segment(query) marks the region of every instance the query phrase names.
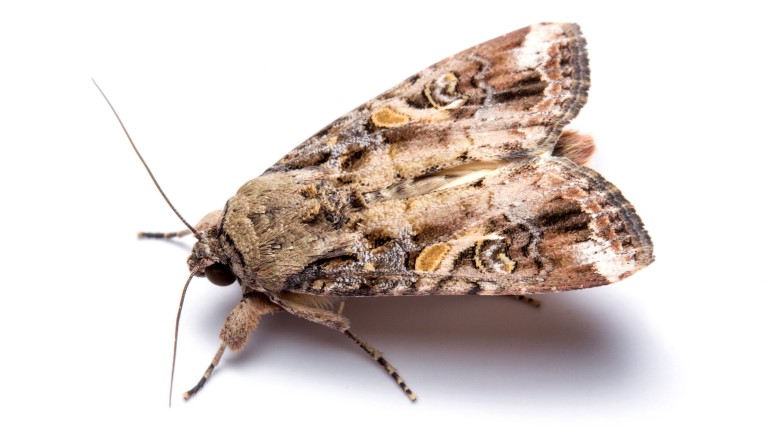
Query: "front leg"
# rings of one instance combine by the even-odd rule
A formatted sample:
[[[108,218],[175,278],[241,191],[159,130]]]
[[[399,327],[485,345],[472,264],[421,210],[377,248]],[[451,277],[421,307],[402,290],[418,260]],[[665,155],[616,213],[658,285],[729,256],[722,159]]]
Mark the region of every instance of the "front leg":
[[[187,228],[176,232],[169,232],[165,233],[159,232],[138,232],[138,239],[146,238],[163,239],[180,238],[185,236],[191,234],[191,230]],[[200,220],[194,228],[200,233],[208,228],[217,225],[222,217],[223,210],[216,210],[209,213]]]
[[[227,318],[220,332],[221,345],[213,358],[211,363],[198,383],[182,397],[187,400],[201,389],[219,362],[226,347],[234,351],[240,351],[246,343],[250,334],[257,328],[260,316],[283,309],[291,314],[341,332],[354,342],[374,359],[395,381],[411,400],[415,401],[417,397],[407,385],[391,364],[383,357],[382,353],[359,337],[350,330],[349,320],[328,308],[329,299],[322,297],[285,292],[268,296],[259,292],[250,292],[245,295],[242,300],[232,311]]]
[[[271,302],[264,294],[257,292],[251,292],[244,295],[239,303],[231,312],[226,319],[220,332],[219,337],[222,342],[211,363],[198,383],[183,395],[186,401],[201,389],[219,362],[226,347],[230,348],[233,352],[237,352],[244,348],[251,333],[257,328],[261,315],[272,313],[281,310],[278,306]]]

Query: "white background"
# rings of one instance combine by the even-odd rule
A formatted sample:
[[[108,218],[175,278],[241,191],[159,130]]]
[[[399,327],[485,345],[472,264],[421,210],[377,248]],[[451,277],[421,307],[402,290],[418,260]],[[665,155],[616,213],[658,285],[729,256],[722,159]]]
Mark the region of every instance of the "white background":
[[[279,431],[356,433],[499,432],[645,433],[711,429],[748,433],[771,431],[771,292],[770,161],[771,70],[768,14],[737,1],[725,7],[653,2],[597,5],[578,2],[475,2],[295,3],[273,6],[232,2],[6,2],[0,7],[0,109],[3,295],[0,301],[0,432],[161,430],[190,433],[273,433]],[[376,364],[340,334],[283,314],[267,317],[242,354],[228,353],[202,393],[186,404],[179,396],[199,378],[217,347],[218,327],[240,296],[237,287],[217,288],[199,279],[191,285],[182,320],[173,408],[166,403],[175,309],[187,272],[185,261],[191,242],[136,241],[136,230],[175,230],[182,227],[155,190],[89,77],[94,77],[109,95],[166,191],[183,215],[192,221],[221,206],[236,189],[327,123],[427,65],[472,45],[538,21],[576,21],[587,36],[592,72],[590,100],[573,126],[596,137],[599,149],[591,164],[624,192],[640,213],[655,243],[656,263],[626,281],[606,287],[543,297],[539,311],[507,300],[481,297],[350,300],[346,309],[356,331],[382,350],[421,398],[411,404]]]

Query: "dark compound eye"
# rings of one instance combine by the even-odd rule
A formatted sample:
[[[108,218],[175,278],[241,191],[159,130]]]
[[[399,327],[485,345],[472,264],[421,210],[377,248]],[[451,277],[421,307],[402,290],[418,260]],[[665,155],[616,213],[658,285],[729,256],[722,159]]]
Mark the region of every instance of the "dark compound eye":
[[[231,284],[237,279],[229,267],[219,263],[215,263],[205,268],[205,275],[210,282],[216,285],[221,286],[227,286]]]

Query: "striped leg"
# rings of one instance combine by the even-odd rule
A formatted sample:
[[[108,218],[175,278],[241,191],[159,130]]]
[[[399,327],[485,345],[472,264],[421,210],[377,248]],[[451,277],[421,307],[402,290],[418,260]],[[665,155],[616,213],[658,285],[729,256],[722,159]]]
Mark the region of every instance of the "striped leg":
[[[530,305],[536,308],[540,307],[541,303],[539,300],[533,299],[533,298],[521,295],[512,295],[511,297],[520,302],[522,302]]]
[[[210,376],[214,369],[218,364],[223,354],[226,347],[225,341],[220,346],[218,350],[213,358],[211,363],[207,369],[199,382],[191,389],[185,393],[184,392],[183,399],[188,400],[202,388],[207,380]]]
[[[183,237],[191,233],[190,229],[186,229],[176,232],[160,233],[162,232],[139,232],[136,236],[140,239],[148,238],[149,239],[167,239]]]
[[[162,239],[181,238],[192,233],[190,227],[176,232],[138,232],[138,238]],[[205,215],[197,224],[194,228],[198,231],[201,232],[210,227],[217,225],[222,217],[222,210],[216,210]],[[199,234],[194,235],[199,239]]]
[[[390,363],[383,358],[382,353],[357,336],[347,329],[348,330],[343,331],[345,335],[354,341],[378,363],[381,365],[407,395],[411,401],[417,401],[417,396],[412,391]]]

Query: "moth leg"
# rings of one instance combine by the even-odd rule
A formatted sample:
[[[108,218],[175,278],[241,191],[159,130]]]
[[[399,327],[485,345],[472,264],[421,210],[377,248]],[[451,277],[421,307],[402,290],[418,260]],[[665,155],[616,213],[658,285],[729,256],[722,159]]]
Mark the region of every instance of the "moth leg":
[[[138,239],[163,239],[180,238],[185,236],[191,234],[190,230],[186,228],[177,232],[138,232],[137,235]]]
[[[176,238],[180,238],[191,234],[191,230],[187,228],[176,232],[138,232],[138,238],[167,239]],[[222,210],[216,210],[209,213],[202,218],[195,226],[196,230],[200,232],[208,228],[216,225],[220,221],[222,214]]]
[[[357,336],[351,331],[349,320],[341,315],[343,304],[339,306],[337,313],[324,308],[324,304],[315,303],[315,296],[305,295],[289,292],[283,292],[277,295],[273,295],[272,300],[290,313],[310,321],[321,324],[342,333],[352,340],[375,360],[389,374],[412,401],[418,400],[416,394],[410,389],[394,367],[384,358],[382,353]]]
[[[198,383],[183,395],[184,399],[188,400],[202,388],[221,359],[226,347],[235,352],[240,351],[246,344],[250,335],[258,326],[259,320],[262,315],[278,311],[280,308],[274,304],[263,294],[256,292],[251,292],[246,294],[237,306],[231,312],[226,319],[220,332],[221,345],[213,358],[211,363]]]
[[[218,364],[226,348],[226,344],[224,342],[219,346],[218,350],[213,358],[211,363],[198,383],[192,388],[188,391],[183,394],[183,398],[187,400],[199,391],[203,386],[210,376],[214,369]]]
[[[541,306],[541,302],[539,300],[529,297],[522,295],[512,295],[508,296],[510,297],[516,300],[516,301],[528,304],[536,308],[538,308]]]
[[[400,388],[404,391],[411,401],[417,401],[417,396],[407,385],[401,376],[398,374],[396,369],[384,358],[382,353],[354,334],[348,329],[343,331],[345,335],[354,341],[380,365],[384,368],[389,375],[393,378]]]

